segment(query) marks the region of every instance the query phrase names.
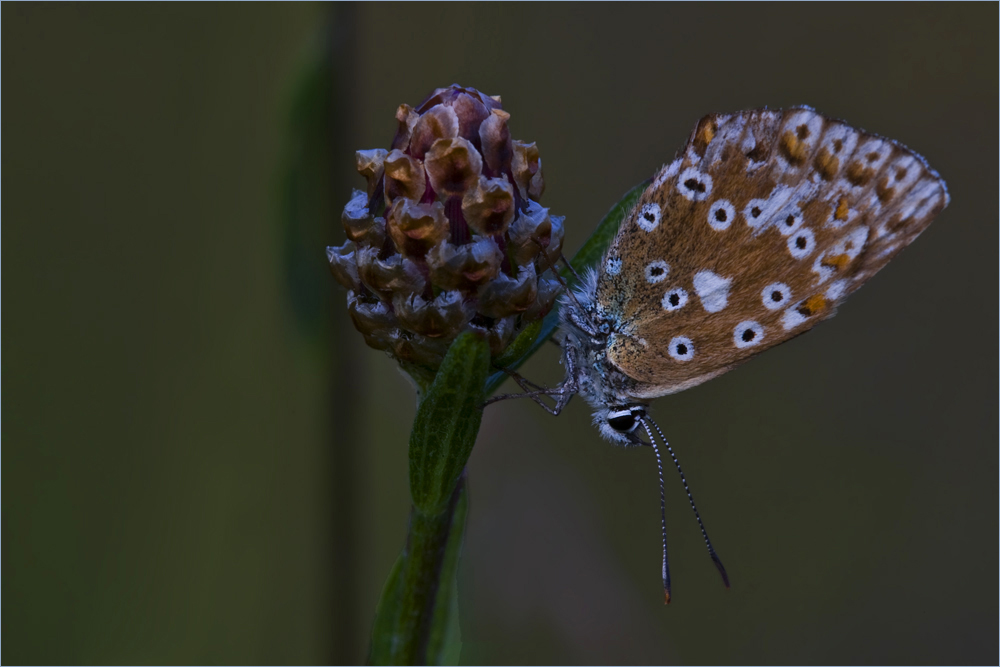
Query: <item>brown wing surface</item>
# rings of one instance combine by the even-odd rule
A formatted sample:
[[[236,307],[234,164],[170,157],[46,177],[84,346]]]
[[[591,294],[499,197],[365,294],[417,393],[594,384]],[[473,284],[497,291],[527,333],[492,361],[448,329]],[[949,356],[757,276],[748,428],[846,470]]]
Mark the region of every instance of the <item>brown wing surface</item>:
[[[949,201],[946,185],[920,156],[899,144],[825,117],[807,108],[756,111],[707,116],[699,122],[680,157],[660,171],[620,230],[599,273],[597,299],[621,320],[621,332],[608,349],[609,358],[632,378],[664,388],[663,393],[706,379],[806,330],[835,313],[837,306],[923,231]]]

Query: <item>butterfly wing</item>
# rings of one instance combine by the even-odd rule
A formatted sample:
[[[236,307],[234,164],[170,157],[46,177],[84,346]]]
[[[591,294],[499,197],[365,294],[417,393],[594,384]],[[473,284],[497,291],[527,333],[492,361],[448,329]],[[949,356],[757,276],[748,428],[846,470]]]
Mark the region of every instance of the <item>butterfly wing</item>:
[[[640,384],[636,397],[650,397],[676,392],[719,374],[766,349],[802,333],[834,314],[837,306],[923,231],[949,201],[946,185],[921,157],[900,144],[827,118],[806,107],[782,111],[760,110],[706,117],[699,122],[680,157],[662,169],[623,224],[598,274],[596,301],[618,325],[608,347],[608,359]]]

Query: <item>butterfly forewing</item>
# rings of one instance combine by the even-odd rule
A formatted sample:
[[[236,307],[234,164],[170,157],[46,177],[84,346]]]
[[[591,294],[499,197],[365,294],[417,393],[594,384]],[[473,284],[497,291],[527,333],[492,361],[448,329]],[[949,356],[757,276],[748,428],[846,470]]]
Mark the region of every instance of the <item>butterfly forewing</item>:
[[[615,239],[598,276],[597,300],[619,324],[608,346],[608,358],[629,376],[647,385],[644,396],[667,394],[699,383],[770,347],[803,332],[834,313],[838,304],[916,237],[949,202],[945,184],[920,156],[896,143],[803,108],[783,111],[763,110],[704,117],[696,127],[680,157],[658,173]]]

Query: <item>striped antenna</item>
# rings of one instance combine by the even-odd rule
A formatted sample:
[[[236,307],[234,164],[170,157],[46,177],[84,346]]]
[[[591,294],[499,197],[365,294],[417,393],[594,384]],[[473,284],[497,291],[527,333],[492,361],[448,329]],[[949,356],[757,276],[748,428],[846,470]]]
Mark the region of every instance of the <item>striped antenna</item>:
[[[649,423],[656,430],[676,467],[705,542],[710,556],[721,576],[726,589],[730,588],[729,578],[723,565],[716,553],[711,543],[703,522],[698,512],[693,497],[678,459],[656,423],[647,415],[643,415],[642,420],[643,425],[652,440],[652,435],[649,431]],[[662,495],[662,468],[661,470],[661,497]],[[657,452],[657,458],[659,463],[659,456]],[[666,553],[664,546],[664,554]]]

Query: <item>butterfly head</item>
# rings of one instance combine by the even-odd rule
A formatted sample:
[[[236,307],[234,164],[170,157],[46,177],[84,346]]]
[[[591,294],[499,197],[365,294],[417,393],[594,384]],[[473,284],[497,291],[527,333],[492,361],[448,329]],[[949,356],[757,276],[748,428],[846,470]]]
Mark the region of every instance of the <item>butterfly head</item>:
[[[646,406],[641,404],[630,404],[621,406],[602,408],[595,411],[593,416],[595,424],[603,437],[616,444],[626,446],[637,445],[636,439],[633,434],[639,426],[642,420],[646,415]]]

